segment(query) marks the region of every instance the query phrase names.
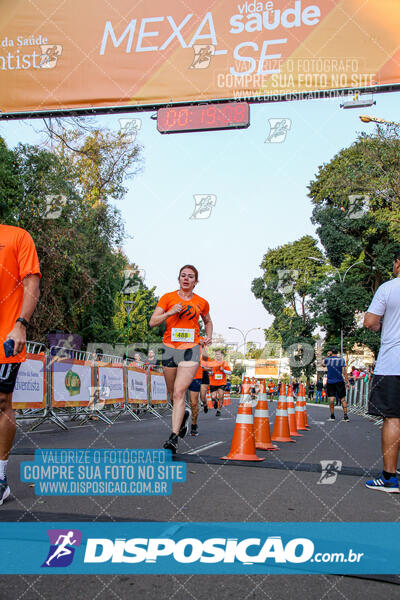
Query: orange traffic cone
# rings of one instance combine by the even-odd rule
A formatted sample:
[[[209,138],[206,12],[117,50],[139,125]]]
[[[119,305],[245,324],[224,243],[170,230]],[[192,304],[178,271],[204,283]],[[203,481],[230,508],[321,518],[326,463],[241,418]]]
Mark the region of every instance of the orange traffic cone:
[[[290,437],[288,414],[286,406],[286,401],[285,386],[282,382],[280,390],[280,394],[278,400],[274,425],[273,432],[271,437],[272,441],[291,442],[296,442],[292,439]]]
[[[252,406],[250,391],[251,384],[248,378],[243,378],[241,396],[239,404],[235,427],[230,450],[228,455],[220,458],[226,460],[253,461],[260,461],[265,460],[256,455]]]
[[[305,427],[308,429],[310,429],[310,427],[308,423],[307,415],[306,398],[305,393],[305,389],[303,385],[301,383],[299,386],[299,390],[301,385],[302,389],[303,395],[304,417],[305,415]]]
[[[298,433],[296,425],[296,420],[294,403],[293,394],[293,388],[289,384],[287,392],[287,405],[288,415],[289,427],[290,435],[295,437],[300,436],[300,438],[303,434]]]
[[[260,385],[260,390],[258,396],[258,401],[255,409],[254,418],[254,425],[255,443],[256,449],[269,450],[279,450],[279,447],[273,444],[271,440],[269,416],[266,392],[265,380],[261,380]]]
[[[223,406],[229,406],[231,404],[230,393],[225,391],[224,393],[224,397]]]
[[[295,412],[296,420],[296,426],[298,431],[307,430],[305,419],[305,408],[303,400],[304,396],[304,389],[300,383],[296,404]]]

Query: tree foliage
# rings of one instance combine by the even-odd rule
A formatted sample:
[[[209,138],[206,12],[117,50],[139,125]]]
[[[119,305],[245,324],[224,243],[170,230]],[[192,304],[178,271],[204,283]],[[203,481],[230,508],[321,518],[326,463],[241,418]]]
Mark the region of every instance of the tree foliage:
[[[38,307],[33,316],[29,335],[31,339],[46,341],[46,334],[51,330],[57,329],[72,333],[80,333],[84,342],[103,342],[115,344],[123,339],[126,314],[122,317],[122,290],[124,282],[124,270],[129,269],[130,264],[121,247],[126,235],[119,211],[110,204],[110,200],[122,199],[126,191],[124,184],[127,172],[137,170],[140,163],[140,149],[120,133],[82,126],[67,127],[60,121],[52,132],[51,148],[19,144],[15,149],[9,149],[0,137],[0,218],[2,223],[24,227],[32,236],[38,252],[42,272],[41,293]],[[159,331],[149,333],[147,324],[150,312],[157,301],[152,291],[142,284],[134,298],[136,304],[131,331],[132,339],[148,337],[159,340]]]
[[[399,217],[400,213],[400,140],[396,128],[378,128],[376,133],[369,135],[361,134],[350,147],[342,150],[327,164],[320,166],[316,176],[309,186],[309,195],[313,204],[312,222],[317,225],[317,232],[329,261],[341,273],[315,282],[312,307],[319,325],[324,329],[330,342],[339,345],[340,327],[344,332],[344,347],[348,352],[357,343],[365,344],[376,354],[379,344],[379,335],[363,329],[359,317],[367,308],[374,293],[379,285],[390,278],[393,261],[393,252],[400,239]],[[351,267],[358,260],[362,263]]]
[[[274,321],[268,332],[268,338],[282,343],[283,348],[293,353],[295,345],[299,346],[303,345],[314,346],[313,332],[315,325],[313,318],[308,306],[313,284],[325,267],[316,261],[309,259],[310,256],[322,258],[322,254],[317,246],[316,240],[310,236],[303,236],[300,240],[269,250],[264,256],[261,266],[264,272],[263,276],[254,280],[252,286],[252,290],[256,298],[260,298],[267,311],[275,317]],[[303,368],[295,366],[295,361],[291,361],[292,372],[295,376],[299,376]],[[307,374],[313,370],[314,364],[313,360],[304,367]]]

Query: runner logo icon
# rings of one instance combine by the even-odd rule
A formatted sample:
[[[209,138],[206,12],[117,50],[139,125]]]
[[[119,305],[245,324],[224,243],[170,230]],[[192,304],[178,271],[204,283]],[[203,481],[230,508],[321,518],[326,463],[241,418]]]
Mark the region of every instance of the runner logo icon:
[[[212,57],[215,51],[215,46],[208,44],[194,44],[193,47],[194,53],[194,57],[189,69],[204,69],[209,67]]]
[[[46,559],[42,566],[43,567],[67,567],[72,563],[75,551],[75,547],[79,547],[81,545],[82,537],[82,532],[78,530],[58,529],[46,530],[49,537],[50,545],[49,551]]]
[[[270,131],[268,136],[265,141],[265,143],[281,143],[285,141],[288,132],[291,128],[291,119],[285,118],[280,119],[272,118],[267,121],[269,121]]]
[[[342,465],[342,461],[336,460],[320,460],[321,468],[321,475],[319,480],[316,484],[331,484],[335,483],[339,472],[341,471]]]
[[[51,45],[40,45],[42,53],[40,57],[41,60],[40,65],[40,69],[52,69],[56,67],[58,59],[62,53],[62,45],[56,44]]]
[[[216,204],[216,195],[212,194],[194,194],[195,206],[192,215],[188,218],[197,220],[202,219],[208,219],[210,216],[213,208]]]

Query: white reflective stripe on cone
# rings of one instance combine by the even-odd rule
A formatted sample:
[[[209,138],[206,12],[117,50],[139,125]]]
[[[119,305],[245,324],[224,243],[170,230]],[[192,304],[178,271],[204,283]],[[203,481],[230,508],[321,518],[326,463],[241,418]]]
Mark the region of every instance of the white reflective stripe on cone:
[[[252,403],[251,396],[250,394],[244,394],[243,397],[240,398],[240,403]]]
[[[252,415],[238,414],[237,416],[236,423],[247,424],[253,424],[253,417]]]
[[[294,414],[295,412],[293,407],[288,406],[287,410],[289,414]]]
[[[260,417],[258,418],[265,417],[269,417],[269,413],[268,410],[264,409],[256,409],[254,415],[255,418]]]
[[[276,416],[287,416],[287,414],[288,414],[286,410],[278,409],[276,411]]]

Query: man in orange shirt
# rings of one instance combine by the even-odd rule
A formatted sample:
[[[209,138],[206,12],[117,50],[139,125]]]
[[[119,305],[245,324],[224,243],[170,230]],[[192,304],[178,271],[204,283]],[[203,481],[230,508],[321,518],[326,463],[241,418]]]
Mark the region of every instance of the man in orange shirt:
[[[34,243],[29,233],[21,228],[7,225],[0,225],[0,380],[0,506],[10,493],[6,473],[8,460],[15,434],[16,426],[15,416],[12,407],[12,396],[20,364],[26,360],[26,330],[37,303],[39,295],[39,280],[41,276],[38,258]],[[6,356],[4,344],[7,340],[6,347],[10,349]]]
[[[216,416],[220,417],[224,399],[224,392],[227,379],[226,376],[231,374],[231,370],[227,362],[223,360],[222,352],[218,350],[215,355],[215,361],[211,362],[212,369],[212,373],[210,376],[210,389],[211,395],[215,402],[218,401]]]

